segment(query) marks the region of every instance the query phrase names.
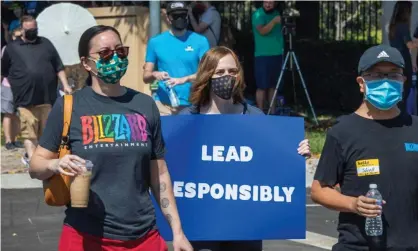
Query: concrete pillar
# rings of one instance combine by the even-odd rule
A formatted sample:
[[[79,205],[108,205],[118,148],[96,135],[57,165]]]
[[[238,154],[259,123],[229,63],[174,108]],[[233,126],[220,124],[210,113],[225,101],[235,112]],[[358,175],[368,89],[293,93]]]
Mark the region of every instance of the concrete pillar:
[[[161,29],[161,17],[160,10],[161,12],[160,1],[158,0],[153,0],[149,2],[150,18],[150,24],[149,28],[150,32],[150,37],[152,37],[160,33]]]

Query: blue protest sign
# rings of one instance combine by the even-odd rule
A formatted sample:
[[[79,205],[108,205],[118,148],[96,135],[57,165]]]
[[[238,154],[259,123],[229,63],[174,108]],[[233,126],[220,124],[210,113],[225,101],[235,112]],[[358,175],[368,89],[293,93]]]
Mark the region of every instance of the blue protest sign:
[[[167,149],[166,158],[173,183],[173,188],[184,232],[189,240],[256,240],[279,239],[304,239],[306,228],[306,212],[305,159],[297,153],[298,144],[304,139],[304,122],[302,118],[270,116],[213,115],[162,116],[162,128]],[[172,232],[161,213],[157,208],[157,223],[164,240],[172,240]]]

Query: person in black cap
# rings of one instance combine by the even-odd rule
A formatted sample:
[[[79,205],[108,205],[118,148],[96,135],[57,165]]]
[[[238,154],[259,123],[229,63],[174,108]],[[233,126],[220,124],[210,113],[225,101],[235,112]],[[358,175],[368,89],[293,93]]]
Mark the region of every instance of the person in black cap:
[[[153,96],[161,115],[173,115],[177,114],[185,107],[190,106],[189,98],[192,81],[194,81],[198,66],[200,60],[209,48],[209,43],[205,36],[187,30],[188,24],[188,7],[185,2],[178,1],[174,2],[169,2],[166,7],[167,17],[167,21],[171,29],[150,39],[147,45],[143,77],[144,83],[157,83],[152,85]]]
[[[361,57],[358,67],[359,75],[356,80],[364,97],[362,104],[354,113],[339,118],[337,124],[328,130],[325,143],[312,185],[311,194],[313,201],[333,210],[340,211],[338,227],[339,238],[332,250],[336,251],[357,250],[418,250],[418,117],[401,112],[397,105],[402,99],[402,91],[405,78],[403,71],[405,64],[402,56],[398,50],[390,46],[380,45],[368,49]],[[382,215],[383,223],[383,234],[377,237],[368,237],[365,232],[365,217],[374,217]],[[383,201],[379,201],[363,196],[368,192],[370,184],[377,184],[377,188],[382,195]],[[339,184],[340,192],[335,189]]]

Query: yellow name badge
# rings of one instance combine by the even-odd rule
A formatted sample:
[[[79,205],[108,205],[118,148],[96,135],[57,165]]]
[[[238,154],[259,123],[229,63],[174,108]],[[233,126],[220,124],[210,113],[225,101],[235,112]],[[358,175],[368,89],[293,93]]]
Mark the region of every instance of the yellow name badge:
[[[380,174],[379,159],[369,159],[367,160],[360,160],[356,161],[357,173],[358,176],[363,176],[378,175]]]

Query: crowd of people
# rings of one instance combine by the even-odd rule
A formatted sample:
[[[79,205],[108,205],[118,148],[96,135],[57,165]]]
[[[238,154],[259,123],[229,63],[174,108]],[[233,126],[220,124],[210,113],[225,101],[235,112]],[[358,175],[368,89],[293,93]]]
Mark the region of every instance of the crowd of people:
[[[91,27],[82,34],[78,46],[80,65],[88,76],[85,86],[76,91],[68,84],[67,75],[58,53],[49,40],[37,35],[37,24],[34,17],[15,12],[19,19],[17,26],[12,25],[7,45],[2,48],[2,113],[7,150],[25,146],[26,152],[22,159],[28,167],[32,178],[45,180],[58,173],[73,176],[79,174],[87,160],[94,163],[88,208],[73,208],[68,205],[58,250],[117,250],[117,246],[129,250],[164,251],[167,247],[156,227],[155,209],[148,190],[151,190],[172,230],[174,251],[204,250],[221,251],[262,251],[262,241],[227,241],[189,242],[183,231],[174,196],[168,167],[164,157],[166,149],[161,130],[161,116],[204,114],[221,114],[264,115],[266,103],[271,100],[282,60],[284,43],[280,13],[276,10],[275,1],[267,1],[252,15],[255,44],[256,99],[257,107],[248,104],[244,97],[245,86],[242,67],[235,52],[228,47],[220,46],[223,32],[219,12],[207,1],[197,1],[189,5],[181,1],[169,2],[166,7],[168,30],[151,38],[148,43],[145,59],[143,81],[151,86],[152,96],[146,95],[122,86],[120,82],[129,67],[129,45],[123,44],[119,31],[112,27],[101,25]],[[418,40],[411,39],[409,31],[411,4],[398,2],[395,7],[390,30],[391,46],[383,45],[375,46],[365,51],[359,62],[357,82],[365,99],[355,113],[339,118],[337,124],[328,130],[326,141],[312,185],[312,199],[322,205],[341,212],[338,225],[339,239],[333,250],[376,250],[418,250],[418,182],[418,118],[407,113],[404,103],[411,87],[412,72],[416,71],[416,54],[411,55],[410,50],[416,51]],[[64,108],[63,97],[57,97],[58,78],[63,85],[63,90],[74,98],[68,143],[71,147],[71,154],[59,159],[58,151],[62,142]],[[365,218],[383,214],[385,224],[384,241],[373,243],[364,232]],[[365,197],[369,183],[378,183],[385,201],[381,206],[378,201]],[[302,156],[310,157],[309,140],[303,140],[296,151]],[[365,171],[358,161],[374,163]],[[131,143],[119,149],[117,143]],[[19,133],[24,142],[15,141]]]

